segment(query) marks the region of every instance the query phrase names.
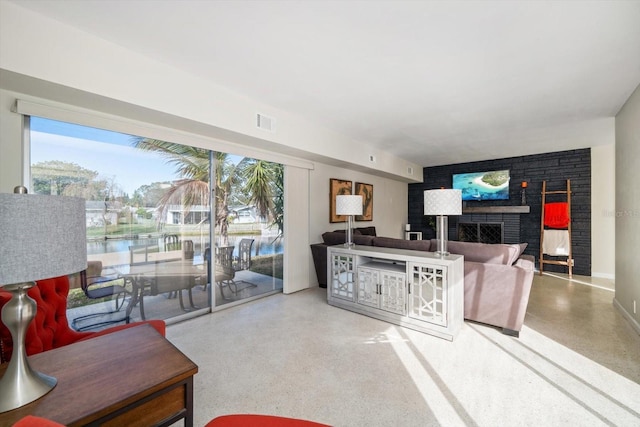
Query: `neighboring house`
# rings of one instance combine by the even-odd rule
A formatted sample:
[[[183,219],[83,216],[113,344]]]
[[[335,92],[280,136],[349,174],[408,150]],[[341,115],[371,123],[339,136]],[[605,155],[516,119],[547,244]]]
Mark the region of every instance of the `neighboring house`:
[[[208,211],[209,207],[204,205],[194,205],[190,207],[188,212],[186,212],[183,206],[177,205],[170,205],[167,210],[167,214],[163,221],[167,224],[182,225],[195,224],[199,224],[208,219]]]
[[[100,227],[106,225],[117,224],[118,220],[118,214],[122,208],[122,203],[117,201],[116,202],[94,201],[86,201],[86,227]]]
[[[242,206],[240,207],[231,207],[230,210],[233,217],[233,223],[252,223],[261,222],[256,210],[255,206]]]

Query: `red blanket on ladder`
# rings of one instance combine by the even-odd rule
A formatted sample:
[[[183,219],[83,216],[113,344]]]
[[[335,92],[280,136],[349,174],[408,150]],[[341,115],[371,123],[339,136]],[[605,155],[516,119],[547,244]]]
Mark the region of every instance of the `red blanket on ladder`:
[[[569,224],[570,220],[568,208],[568,203],[564,202],[558,202],[556,203],[546,203],[544,209],[544,225],[551,228],[567,228]]]

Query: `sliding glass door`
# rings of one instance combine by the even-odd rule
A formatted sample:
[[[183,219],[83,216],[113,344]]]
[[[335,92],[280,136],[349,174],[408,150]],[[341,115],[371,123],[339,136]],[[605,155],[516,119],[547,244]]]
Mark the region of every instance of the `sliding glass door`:
[[[284,248],[282,236],[283,222],[283,166],[280,164],[221,153],[215,153],[215,239],[213,258],[215,275],[214,280],[217,290],[215,306],[219,306],[275,292],[282,291],[283,252]]]
[[[126,320],[155,319],[179,319],[199,313],[206,313],[214,307],[282,290],[282,282],[282,165],[210,151],[205,149],[50,120],[30,117],[31,192],[84,197],[86,202],[87,245],[89,265],[85,281],[79,275],[72,280],[68,314],[76,329],[91,329]],[[93,298],[91,290],[109,286],[120,291],[104,298]]]

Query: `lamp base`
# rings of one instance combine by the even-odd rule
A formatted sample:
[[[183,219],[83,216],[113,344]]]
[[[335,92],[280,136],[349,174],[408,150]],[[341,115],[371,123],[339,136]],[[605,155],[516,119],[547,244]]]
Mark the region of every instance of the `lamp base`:
[[[441,257],[451,255],[447,250],[448,232],[448,216],[438,215],[436,219],[436,242],[437,244],[435,254]]]
[[[13,297],[5,305],[2,310],[2,320],[11,333],[13,344],[13,350],[12,357],[0,382],[0,413],[16,409],[36,400],[49,392],[57,383],[56,379],[31,369],[27,359],[24,341],[29,324],[35,316],[37,308],[35,301],[27,294],[28,289],[35,286],[34,282],[24,283],[4,286],[3,290],[11,292]]]
[[[350,248],[354,246],[352,235],[353,235],[353,215],[348,215],[347,227],[345,231],[346,231],[346,240],[343,247]]]
[[[9,367],[0,381],[0,413],[10,411],[21,407],[36,400],[45,395],[55,387],[58,379],[29,369],[29,373],[9,373],[10,367]]]

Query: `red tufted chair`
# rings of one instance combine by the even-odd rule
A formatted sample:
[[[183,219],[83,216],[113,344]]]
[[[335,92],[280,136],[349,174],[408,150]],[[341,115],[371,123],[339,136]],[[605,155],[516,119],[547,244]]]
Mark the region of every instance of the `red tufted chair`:
[[[79,332],[70,328],[66,315],[67,301],[69,290],[69,276],[62,276],[56,278],[41,280],[28,291],[28,295],[37,302],[37,312],[28,329],[25,340],[27,356],[67,345],[79,341],[110,333],[149,322],[160,334],[165,335],[165,323],[161,320],[153,320],[116,326],[97,332]],[[0,362],[7,362],[11,357],[13,346],[11,334],[0,319]],[[0,290],[0,310],[11,298],[12,294]]]

